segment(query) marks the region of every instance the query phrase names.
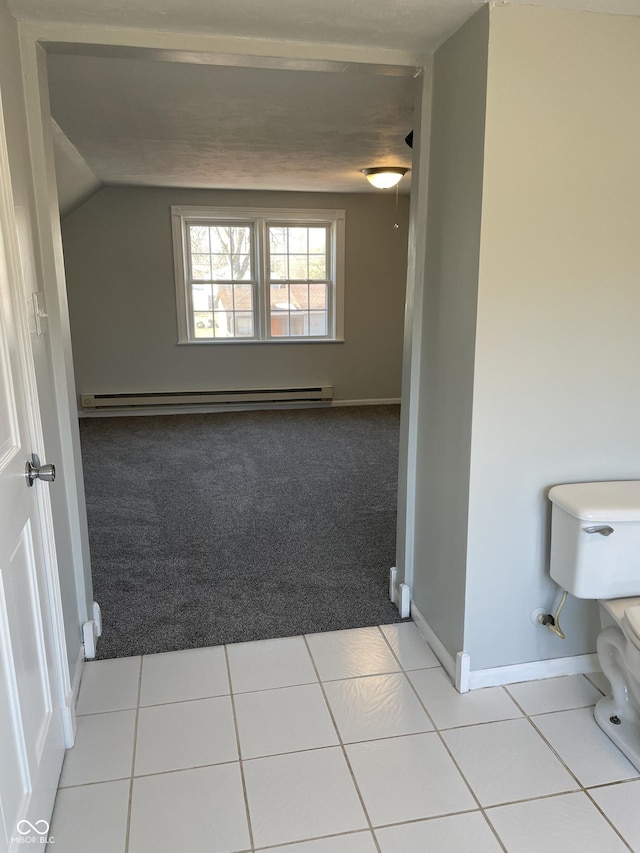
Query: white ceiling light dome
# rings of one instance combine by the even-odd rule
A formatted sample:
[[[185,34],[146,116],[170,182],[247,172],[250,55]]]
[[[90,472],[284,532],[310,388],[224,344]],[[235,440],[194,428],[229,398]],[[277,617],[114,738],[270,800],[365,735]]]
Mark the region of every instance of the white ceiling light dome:
[[[390,166],[367,168],[361,170],[371,184],[375,187],[381,189],[386,189],[396,186],[405,174],[410,171],[407,167]]]

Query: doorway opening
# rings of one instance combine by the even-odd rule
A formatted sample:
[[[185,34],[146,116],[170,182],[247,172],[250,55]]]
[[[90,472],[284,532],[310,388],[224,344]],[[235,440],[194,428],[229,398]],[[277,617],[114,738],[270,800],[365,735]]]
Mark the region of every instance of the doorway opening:
[[[327,71],[244,68],[193,62],[157,62],[147,51],[93,55],[91,48],[67,52],[59,44],[47,57],[52,115],[58,130],[99,177],[98,193],[63,218],[62,229],[78,397],[88,393],[137,393],[333,383],[342,403],[383,403],[341,409],[131,418],[86,419],[82,422],[95,596],[104,609],[104,657],[248,639],[377,624],[399,619],[388,597],[388,572],[394,562],[400,382],[407,250],[408,196],[370,190],[358,170],[385,156],[411,161],[405,138],[412,125],[415,83],[412,73],[395,74],[354,67],[347,75]],[[173,204],[321,209],[347,206],[346,340],[212,344],[200,337],[189,346],[176,345],[176,303],[166,276],[174,267],[169,212]],[[251,434],[253,420],[278,436],[270,447],[278,452],[285,427],[274,428],[277,419],[291,427],[295,420],[308,434],[292,442],[309,453],[314,428],[319,448],[307,472],[289,451],[289,487],[309,485],[310,518],[304,519],[279,487],[277,463],[253,462],[275,470],[263,483],[273,505],[260,540],[246,531],[262,517],[255,502],[240,524],[232,507],[255,498],[263,481],[246,477],[238,483],[222,468],[227,448],[219,433]],[[176,459],[183,455],[182,481],[146,483],[155,500],[155,518],[143,494],[126,525],[110,528],[105,503],[126,508],[129,499],[116,491],[108,498],[100,473],[93,479],[93,462],[128,446],[136,461],[124,461],[108,479],[121,485],[162,467],[167,455],[152,454],[153,437],[134,448],[134,440],[114,439],[117,426],[131,428],[130,435],[200,428],[205,422],[209,429],[209,449],[194,454],[198,439],[175,440]],[[347,482],[356,457],[379,478],[359,491],[366,521],[355,534],[357,511],[341,504],[327,474]],[[298,527],[300,536],[284,561],[301,576],[310,576],[318,599],[308,604],[309,621],[300,622],[300,583],[275,571],[283,567],[269,541]],[[205,567],[217,563],[233,580],[227,592],[194,578],[188,544],[197,543]],[[155,606],[146,611],[99,600],[108,593],[137,590],[166,590]],[[198,471],[204,468],[218,508],[203,520],[184,508],[198,503]],[[376,603],[367,616],[358,615],[369,580],[351,570],[359,561],[372,564]],[[148,648],[128,641],[119,620],[127,609],[143,643],[155,626],[161,639]],[[160,550],[174,565],[161,582],[148,540],[155,525]],[[214,537],[221,515],[225,534],[240,547],[206,544],[194,532],[206,530]],[[176,495],[183,496],[172,521],[157,508]],[[363,453],[372,421],[378,425],[377,452]],[[265,608],[249,618],[244,607],[251,591]],[[236,576],[242,553],[261,571]],[[180,606],[170,599],[170,589],[188,576]],[[130,564],[120,575],[112,570],[125,551]],[[225,621],[232,626],[223,636],[209,630]],[[322,442],[345,452],[336,462]],[[240,467],[251,468],[251,454],[243,453]],[[217,608],[225,599],[229,604],[224,620]],[[312,467],[319,476],[315,486],[307,482]],[[345,524],[340,536],[334,530],[336,519]],[[283,137],[297,140],[285,151]],[[213,116],[202,106],[214,100]],[[368,526],[377,512],[384,521]],[[209,602],[198,616],[195,604]],[[353,103],[364,105],[356,116]],[[347,485],[360,482],[360,472]]]

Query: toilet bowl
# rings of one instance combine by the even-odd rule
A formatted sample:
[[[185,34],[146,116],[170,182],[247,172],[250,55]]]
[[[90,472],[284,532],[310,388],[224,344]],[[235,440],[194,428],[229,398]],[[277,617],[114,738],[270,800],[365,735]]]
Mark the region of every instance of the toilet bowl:
[[[548,494],[552,504],[551,555],[550,572],[553,579],[565,590],[576,597],[596,599],[599,603],[602,629],[597,639],[597,652],[602,671],[610,683],[611,691],[596,704],[594,715],[599,726],[640,771],[640,481],[567,484],[553,487]]]
[[[640,771],[640,597],[600,601],[601,624],[603,629],[597,638],[597,652],[602,671],[609,681],[611,692],[597,703],[593,713],[597,723],[636,767]]]

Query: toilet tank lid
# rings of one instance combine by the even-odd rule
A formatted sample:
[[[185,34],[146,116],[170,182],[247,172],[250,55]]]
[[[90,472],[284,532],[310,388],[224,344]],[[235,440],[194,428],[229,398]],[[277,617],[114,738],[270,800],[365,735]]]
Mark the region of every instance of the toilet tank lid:
[[[620,521],[640,521],[640,481],[616,481],[579,483],[556,485],[550,489],[548,496],[553,503],[574,517],[581,520]]]

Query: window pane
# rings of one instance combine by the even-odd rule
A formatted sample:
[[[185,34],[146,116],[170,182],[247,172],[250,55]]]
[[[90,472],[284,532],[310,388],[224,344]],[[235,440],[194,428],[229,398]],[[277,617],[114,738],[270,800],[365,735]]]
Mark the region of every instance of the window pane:
[[[194,284],[192,287],[192,304],[194,311],[211,311],[213,307],[212,294],[212,285],[208,284],[206,285]]]
[[[206,277],[216,280],[251,280],[253,276],[251,256],[251,228],[247,226],[213,226],[206,229],[211,248],[210,262],[211,266],[211,274]],[[200,255],[203,260],[206,255]]]
[[[302,253],[306,254],[308,251],[308,238],[307,240],[308,230],[306,227],[293,227],[288,229],[289,233],[289,244],[288,251],[291,253]]]
[[[196,312],[194,314],[194,330],[196,338],[209,338],[213,337],[213,314],[210,312]]]
[[[288,277],[287,272],[287,257],[284,255],[272,255],[270,257],[270,277],[273,279],[285,279]]]
[[[206,254],[199,254],[192,254],[192,265],[191,263],[192,278],[198,280],[211,280],[211,271],[210,256]]]
[[[209,228],[209,238],[211,241],[211,245],[209,251],[216,255],[228,255],[231,248],[229,230],[221,226],[216,225],[212,228]]]
[[[249,254],[250,250],[250,240],[251,230],[250,226],[235,226],[230,229],[231,239],[231,252],[235,254]]]
[[[285,253],[288,251],[287,242],[287,229],[283,227],[269,227],[269,247],[271,253]]]
[[[214,314],[214,329],[215,337],[218,338],[233,337],[233,315],[230,313],[220,311],[216,311]]]
[[[309,255],[309,271],[308,278],[311,280],[326,280],[327,276],[325,255]]]
[[[307,314],[296,313],[290,315],[290,336],[305,336],[307,333]]]
[[[190,225],[189,229],[190,247],[191,253],[209,253],[210,249],[209,244],[209,229],[205,226],[198,226]]]
[[[307,309],[309,306],[308,294],[309,286],[306,284],[292,284],[290,287],[290,301],[293,307],[303,309]]]
[[[194,285],[192,289],[193,319],[193,334],[196,339],[251,337],[255,335],[255,321],[253,313],[254,296],[253,285],[231,284]],[[285,286],[285,301],[287,289]]]
[[[309,316],[310,320],[309,327],[309,334],[313,336],[328,335],[327,324],[327,312],[311,311]]]
[[[236,333],[237,337],[253,337],[254,333],[253,322],[253,316],[249,313],[236,313]]]
[[[214,310],[219,311],[221,310],[232,311],[234,307],[233,302],[233,284],[227,285],[213,285],[213,306]]]
[[[307,255],[289,255],[289,278],[293,280],[298,279],[306,280],[308,278],[307,261]]]
[[[231,270],[230,257],[227,255],[211,255],[211,267],[212,273],[211,278],[215,280],[231,280]]]
[[[326,255],[327,229],[323,227],[312,227],[308,229],[309,235],[309,246],[308,250],[310,254],[319,254]]]
[[[285,336],[289,336],[289,317],[288,313],[282,312],[272,312],[271,317],[271,333],[273,337]]]
[[[310,308],[315,309],[327,309],[327,286],[324,284],[309,284],[309,300]]]
[[[237,225],[232,229],[231,236],[231,266],[234,281],[249,281],[253,276],[253,271],[251,267],[251,228],[247,225]]]
[[[325,281],[327,277],[327,236],[328,232],[326,227],[269,227],[270,265],[270,279],[275,280],[305,280]]]
[[[231,257],[232,277],[234,281],[251,280],[251,258],[249,254],[244,254],[236,253]]]
[[[270,286],[270,307],[272,310],[277,309],[289,309],[289,289],[287,285],[282,285],[276,284]]]
[[[210,238],[210,251],[215,254],[229,254],[231,251],[231,228],[223,226],[214,226],[209,228]]]
[[[248,311],[252,311],[253,307],[253,287],[250,285],[235,285],[235,310],[239,311],[243,310]]]

